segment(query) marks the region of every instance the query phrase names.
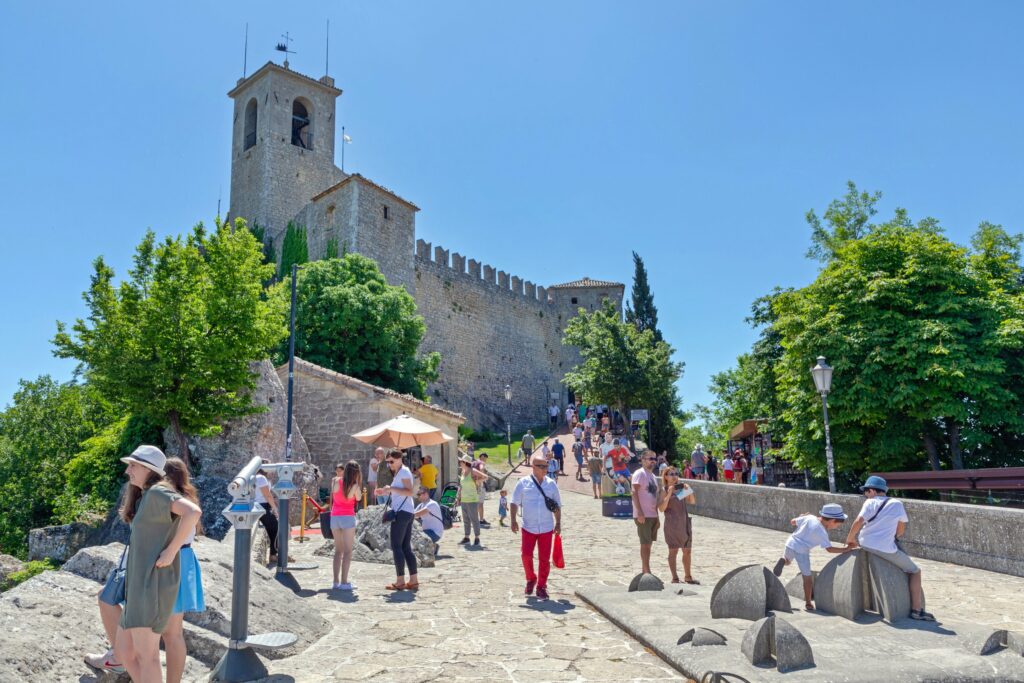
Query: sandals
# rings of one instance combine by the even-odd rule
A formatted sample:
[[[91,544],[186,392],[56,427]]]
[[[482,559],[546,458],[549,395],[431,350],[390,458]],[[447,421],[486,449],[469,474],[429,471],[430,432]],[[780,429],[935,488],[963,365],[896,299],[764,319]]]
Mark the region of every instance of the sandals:
[[[419,587],[419,582],[414,582],[416,583],[408,583],[404,585],[405,589],[413,591],[417,590]]]
[[[919,610],[911,610],[909,615],[911,619],[923,621],[936,621],[935,616],[927,612],[923,609]]]
[[[674,577],[671,579],[671,583],[676,584],[680,583],[681,582],[679,578],[678,577]]]
[[[386,585],[385,590],[398,591],[406,590],[408,587],[406,583],[399,584],[397,582]]]
[[[700,585],[699,581],[694,579],[691,577],[684,579],[684,582],[688,584],[695,585]]]

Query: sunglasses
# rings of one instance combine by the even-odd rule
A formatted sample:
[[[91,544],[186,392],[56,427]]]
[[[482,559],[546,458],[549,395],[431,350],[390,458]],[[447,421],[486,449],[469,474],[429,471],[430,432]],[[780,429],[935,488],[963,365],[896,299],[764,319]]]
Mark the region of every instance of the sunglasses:
[[[679,476],[677,472],[665,472],[664,475],[665,476],[677,477]]]

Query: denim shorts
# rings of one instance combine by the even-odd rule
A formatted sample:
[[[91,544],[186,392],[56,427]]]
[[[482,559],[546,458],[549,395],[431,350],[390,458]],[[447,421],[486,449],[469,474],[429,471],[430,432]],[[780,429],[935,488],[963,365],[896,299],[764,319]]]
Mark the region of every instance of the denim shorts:
[[[786,546],[784,556],[786,560],[796,560],[798,568],[803,576],[811,576],[812,574],[810,560],[810,556],[808,552],[798,552]]]
[[[356,526],[356,517],[353,515],[332,515],[330,525],[331,529],[354,529]]]

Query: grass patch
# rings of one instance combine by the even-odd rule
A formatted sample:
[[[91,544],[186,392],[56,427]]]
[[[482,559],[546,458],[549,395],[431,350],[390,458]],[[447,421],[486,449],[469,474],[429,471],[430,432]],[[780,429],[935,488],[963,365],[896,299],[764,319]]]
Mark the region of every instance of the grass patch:
[[[470,439],[475,445],[475,453],[478,457],[481,452],[487,452],[489,463],[488,468],[496,473],[504,473],[508,471],[508,446],[505,434],[496,434],[497,438],[484,441],[476,441]],[[526,430],[519,432],[512,432],[511,455],[514,464],[518,464],[517,454],[522,444],[522,438],[525,434]],[[548,425],[540,425],[531,429],[535,438],[535,448],[539,448],[541,444],[548,435]]]
[[[49,558],[41,561],[30,561],[26,563],[24,569],[20,571],[14,572],[7,576],[2,585],[0,585],[0,591],[6,591],[36,575],[46,571],[58,569],[60,565]]]

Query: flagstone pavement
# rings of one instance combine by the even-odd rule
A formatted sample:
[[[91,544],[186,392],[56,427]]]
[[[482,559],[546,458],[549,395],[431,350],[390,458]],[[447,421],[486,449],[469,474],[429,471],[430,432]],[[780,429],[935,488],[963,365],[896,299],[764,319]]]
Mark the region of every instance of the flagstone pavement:
[[[524,582],[517,536],[497,524],[496,497],[486,503],[486,516],[494,525],[482,532],[482,550],[457,545],[462,530],[456,526],[444,537],[438,566],[420,571],[420,591],[392,593],[383,587],[395,577],[390,566],[353,562],[351,578],[358,588],[351,594],[330,590],[330,558],[314,557],[312,553],[323,541],[292,545],[295,560],[320,562],[318,569],[293,573],[305,597],[296,601],[296,609],[319,609],[333,625],[333,630],[298,657],[267,662],[274,681],[398,681],[405,683],[440,680],[450,683],[477,681],[683,681],[684,677],[574,596],[576,586],[598,582],[623,585],[640,570],[634,523],[601,517],[598,501],[589,496],[589,484],[574,482],[571,476],[558,478],[564,490],[563,537],[567,568],[552,571],[549,602],[523,597]],[[941,619],[944,614],[1000,628],[1024,630],[1019,598],[1024,594],[1024,579],[926,560],[922,564],[929,608]],[[694,577],[709,585],[730,569],[745,563],[774,563],[786,537],[784,533],[712,519],[694,517]],[[667,579],[666,547],[659,538],[653,560],[656,573]],[[813,552],[814,567],[819,570],[830,556]]]

